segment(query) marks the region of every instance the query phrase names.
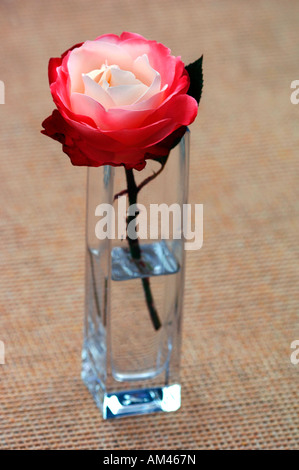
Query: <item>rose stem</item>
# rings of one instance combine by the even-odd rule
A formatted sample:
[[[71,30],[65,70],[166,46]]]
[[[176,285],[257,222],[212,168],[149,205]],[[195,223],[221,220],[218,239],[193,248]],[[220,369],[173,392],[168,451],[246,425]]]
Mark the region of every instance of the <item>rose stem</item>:
[[[151,290],[149,278],[142,278],[142,282],[147,305],[154,328],[157,330],[161,327],[161,323],[155,306],[154,301]],[[130,206],[137,203],[138,188],[135,181],[133,171],[132,169],[125,169],[127,183],[129,203]],[[131,255],[133,259],[137,260],[141,260],[141,251],[138,238],[134,240],[127,236],[128,241]],[[137,215],[129,215],[127,218],[127,226],[132,221],[136,219]]]

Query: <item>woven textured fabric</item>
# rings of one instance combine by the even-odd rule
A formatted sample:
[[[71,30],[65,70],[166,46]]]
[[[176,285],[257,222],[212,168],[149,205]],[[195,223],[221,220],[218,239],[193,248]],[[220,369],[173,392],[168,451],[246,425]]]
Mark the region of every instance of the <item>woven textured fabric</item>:
[[[299,250],[299,188],[298,135],[299,107],[290,103],[290,82],[299,78],[298,42],[299,4],[296,0],[235,1],[160,0],[54,0],[50,2],[2,0],[0,4],[0,79],[5,83],[5,104],[0,105],[1,184],[0,319],[0,340],[5,343],[6,365],[0,365],[0,449],[294,449],[299,447],[299,409],[298,400],[299,366],[290,362],[290,343],[299,338],[298,306]],[[182,407],[178,412],[104,421],[80,378],[84,301],[84,246],[86,168],[73,167],[57,143],[40,134],[41,122],[53,109],[47,81],[47,64],[49,57],[58,55],[72,45],[108,32],[120,34],[124,30],[133,31],[166,44],[188,64],[204,53],[205,83],[199,116],[191,128],[190,203],[204,203],[204,244],[201,250],[188,252],[182,354]]]

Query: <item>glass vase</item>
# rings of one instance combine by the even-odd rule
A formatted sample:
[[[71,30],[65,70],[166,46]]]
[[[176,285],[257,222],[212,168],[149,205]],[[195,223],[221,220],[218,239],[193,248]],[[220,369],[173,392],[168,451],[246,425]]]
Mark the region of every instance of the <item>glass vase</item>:
[[[189,152],[189,130],[173,150],[160,174],[154,175],[162,167],[158,161],[148,160],[145,169],[131,172],[139,189],[137,196],[138,212],[135,221],[135,230],[140,257],[136,260],[128,242],[128,237],[131,206],[127,191],[128,176],[123,167],[106,166],[88,168],[87,201],[86,259],[86,290],[84,338],[82,354],[82,378],[102,413],[104,419],[162,411],[167,412],[178,410],[181,402],[180,367],[180,347],[181,343],[185,253],[184,246],[184,214],[183,205],[187,203]]]

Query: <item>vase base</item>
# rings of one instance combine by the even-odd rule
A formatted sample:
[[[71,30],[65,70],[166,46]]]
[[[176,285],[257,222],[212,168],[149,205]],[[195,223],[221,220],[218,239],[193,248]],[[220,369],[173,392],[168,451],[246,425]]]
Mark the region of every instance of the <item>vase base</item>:
[[[108,419],[136,415],[160,412],[160,411],[169,412],[179,410],[181,403],[181,388],[179,384],[168,385],[170,386],[149,388],[137,390],[128,390],[109,394],[105,394],[103,406],[103,415],[104,419]]]
[[[160,411],[167,412],[175,411],[179,409],[181,405],[181,386],[178,384],[167,385],[162,387],[153,387],[130,390],[116,391],[112,393],[105,393],[102,388],[99,380],[89,364],[84,361],[81,375],[83,381],[93,397],[98,407],[101,409],[104,419],[116,418],[137,415],[160,412]]]

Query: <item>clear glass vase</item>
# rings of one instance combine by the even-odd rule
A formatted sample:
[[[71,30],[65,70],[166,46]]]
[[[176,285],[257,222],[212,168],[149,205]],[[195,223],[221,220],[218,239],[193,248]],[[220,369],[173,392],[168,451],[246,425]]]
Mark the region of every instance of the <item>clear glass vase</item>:
[[[161,411],[175,411],[180,407],[181,397],[180,374],[180,352],[184,282],[184,229],[183,204],[187,204],[189,152],[189,131],[187,131],[177,146],[171,150],[166,164],[159,175],[139,189],[137,202],[139,213],[135,221],[141,258],[133,259],[127,238],[129,199],[126,194],[127,180],[124,168],[107,166],[88,169],[86,267],[86,306],[83,349],[82,354],[82,379],[92,394],[105,419]],[[137,187],[162,167],[157,161],[148,160],[145,170],[133,172]],[[154,315],[150,308],[153,304],[155,310]]]

